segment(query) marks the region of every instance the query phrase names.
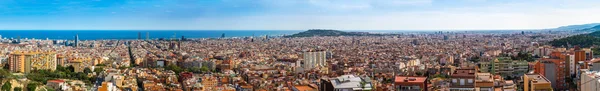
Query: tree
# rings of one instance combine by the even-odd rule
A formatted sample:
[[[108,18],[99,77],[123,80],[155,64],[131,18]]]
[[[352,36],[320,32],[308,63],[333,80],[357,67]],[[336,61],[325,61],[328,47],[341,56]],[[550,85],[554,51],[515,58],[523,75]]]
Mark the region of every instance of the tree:
[[[98,64],[95,66],[107,66],[104,64]]]
[[[1,90],[4,91],[9,91],[12,87],[10,81],[8,81],[3,85],[2,86]]]
[[[74,66],[71,65],[66,68],[69,72],[74,72],[74,68],[75,70]]]
[[[86,69],[85,67],[83,72],[87,74],[92,72],[90,68],[86,67]]]
[[[27,90],[28,91],[35,91],[40,84],[36,82],[30,82],[32,83],[28,83],[26,88]]]
[[[211,70],[207,67],[204,67],[204,66],[199,69],[203,72],[209,72]]]
[[[183,71],[185,70],[181,68],[176,65],[172,64],[170,64],[164,68],[167,70],[171,70],[175,72],[177,74],[178,74]]]
[[[95,68],[94,71],[94,72],[98,74],[103,71],[103,68],[101,67],[97,67],[99,68]]]
[[[187,71],[190,71],[194,73],[202,73],[202,72],[201,68],[197,67],[192,67],[187,69],[189,70]]]
[[[22,88],[20,87],[16,87],[12,90],[15,91],[22,91]]]

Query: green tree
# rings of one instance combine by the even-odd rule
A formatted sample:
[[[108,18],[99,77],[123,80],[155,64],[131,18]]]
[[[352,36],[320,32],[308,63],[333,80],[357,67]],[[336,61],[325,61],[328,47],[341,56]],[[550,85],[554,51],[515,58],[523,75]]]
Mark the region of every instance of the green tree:
[[[20,87],[16,87],[12,90],[15,91],[22,91],[22,88]]]
[[[201,73],[202,72],[200,67],[192,67],[187,69],[189,70],[187,71],[190,71],[194,73]]]
[[[83,72],[87,74],[92,72],[90,68],[86,67],[87,68],[84,68]]]
[[[181,68],[176,65],[172,64],[170,64],[164,68],[167,70],[171,70],[175,72],[177,74],[178,74],[183,71],[185,70]]]
[[[4,91],[9,91],[11,88],[12,87],[10,81],[8,81],[3,85],[2,86],[1,90]]]
[[[68,71],[69,72],[74,72],[74,68],[75,70],[74,66],[71,65],[66,68]]]
[[[200,68],[200,71],[205,72],[209,72],[211,70],[207,67],[204,66]]]
[[[95,72],[98,74],[103,71],[103,68],[101,67],[97,67],[99,68],[95,68],[94,71]]]
[[[30,82],[32,83],[28,83],[26,88],[27,90],[28,91],[35,91],[40,84],[36,82]]]

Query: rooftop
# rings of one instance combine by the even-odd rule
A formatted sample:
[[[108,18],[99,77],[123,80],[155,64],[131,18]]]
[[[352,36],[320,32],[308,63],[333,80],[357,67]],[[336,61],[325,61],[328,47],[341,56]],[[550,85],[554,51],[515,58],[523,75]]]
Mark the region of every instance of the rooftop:
[[[474,78],[475,76],[475,69],[469,68],[463,68],[459,69],[456,69],[454,73],[452,73],[451,77],[458,78]]]
[[[424,83],[426,81],[427,77],[409,77],[401,76],[397,76],[395,77],[395,81],[396,83],[409,82],[415,82]]]
[[[360,85],[361,82],[363,82],[363,78],[353,75],[343,75],[336,78],[331,78],[332,84],[334,88],[361,88]],[[366,85],[365,88],[370,88],[372,87],[370,83],[371,82],[366,82],[368,83],[364,85]]]
[[[548,79],[541,75],[537,74],[526,74],[527,77],[530,77],[530,80],[531,78],[534,84],[537,83],[550,83]]]
[[[479,81],[488,82],[492,82],[493,81],[492,74],[488,73],[476,73],[476,82],[481,82]]]
[[[306,85],[295,85],[297,86],[293,86],[299,91],[316,91],[317,89],[313,87]]]

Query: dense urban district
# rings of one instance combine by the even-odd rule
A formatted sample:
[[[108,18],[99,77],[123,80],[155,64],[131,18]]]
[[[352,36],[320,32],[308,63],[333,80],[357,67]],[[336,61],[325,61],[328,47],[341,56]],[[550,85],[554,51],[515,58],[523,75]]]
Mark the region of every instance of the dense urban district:
[[[483,31],[457,31],[409,32],[389,34],[380,33],[347,32],[332,30],[311,30],[294,35],[274,36],[226,37],[224,33],[220,38],[171,38],[149,39],[150,34],[143,32],[137,33],[138,39],[122,40],[78,40],[83,36],[73,35],[74,39],[64,40],[15,38],[0,38],[0,61],[2,68],[0,72],[1,91],[8,91],[600,91],[600,59],[594,58],[598,53],[598,40],[580,40],[594,38],[589,28],[571,30],[500,31],[495,32]],[[584,36],[589,38],[575,38]]]

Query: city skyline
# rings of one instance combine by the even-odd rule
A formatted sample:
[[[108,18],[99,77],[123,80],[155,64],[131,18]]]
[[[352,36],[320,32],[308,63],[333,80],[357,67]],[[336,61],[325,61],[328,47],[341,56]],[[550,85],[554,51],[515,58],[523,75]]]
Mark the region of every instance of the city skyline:
[[[511,0],[506,1],[474,0],[447,1],[441,0],[404,0],[400,1],[386,0],[282,0],[205,0],[199,1],[189,0],[123,1],[100,0],[80,1],[0,1],[0,10],[6,12],[0,13],[0,25],[0,30],[296,30],[319,29],[362,30],[498,30],[531,29],[545,29],[568,25],[594,23],[600,20],[600,18],[591,16],[599,13],[591,12],[600,10],[600,6],[594,5],[600,1],[586,0],[571,1],[567,0],[533,0],[529,1]]]

